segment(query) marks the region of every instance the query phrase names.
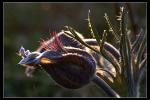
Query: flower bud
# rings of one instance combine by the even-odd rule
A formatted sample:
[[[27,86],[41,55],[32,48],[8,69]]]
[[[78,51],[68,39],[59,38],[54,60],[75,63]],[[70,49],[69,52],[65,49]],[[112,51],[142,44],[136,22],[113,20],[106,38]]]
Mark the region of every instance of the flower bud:
[[[90,82],[95,74],[96,68],[96,62],[93,57],[93,56],[88,53],[85,49],[85,47],[75,40],[61,32],[62,33],[56,34],[54,31],[53,35],[54,34],[53,38],[50,39],[41,43],[41,47],[35,52],[25,51],[25,49],[23,48],[21,48],[21,55],[24,56],[22,60],[18,63],[28,68],[26,70],[26,75],[29,76],[31,76],[34,69],[41,67],[42,68],[60,85],[66,88],[72,89],[76,89],[82,87]],[[70,42],[66,42],[66,40],[68,41]]]

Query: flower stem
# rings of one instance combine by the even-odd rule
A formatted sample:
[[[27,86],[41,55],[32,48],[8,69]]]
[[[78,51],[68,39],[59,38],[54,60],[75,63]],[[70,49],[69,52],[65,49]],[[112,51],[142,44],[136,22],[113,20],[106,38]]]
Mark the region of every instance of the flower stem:
[[[106,82],[96,75],[95,75],[93,79],[93,82],[97,84],[99,86],[111,97],[121,98],[120,97]]]

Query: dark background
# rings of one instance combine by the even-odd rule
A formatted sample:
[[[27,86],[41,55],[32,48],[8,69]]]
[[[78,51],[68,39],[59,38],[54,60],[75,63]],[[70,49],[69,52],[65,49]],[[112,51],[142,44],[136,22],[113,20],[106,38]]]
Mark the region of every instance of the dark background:
[[[3,3],[4,15],[4,71],[4,97],[33,97],[44,96],[49,97],[53,96],[58,97],[74,96],[83,97],[93,97],[106,96],[95,84],[91,83],[84,87],[80,89],[74,90],[68,90],[61,87],[56,84],[53,80],[48,77],[46,73],[42,71],[38,71],[34,73],[34,78],[28,78],[24,73],[24,68],[17,63],[22,59],[16,54],[21,46],[23,46],[31,51],[36,50],[39,45],[39,41],[42,39],[45,39],[49,37],[49,29],[53,31],[57,31],[58,32],[65,28],[63,26],[67,25],[71,26],[88,38],[90,37],[87,20],[86,22],[89,8],[91,11],[91,15],[93,19],[93,22],[99,33],[102,33],[104,29],[108,29],[104,19],[104,13],[107,13],[113,25],[116,25],[117,7],[118,7],[116,3]],[[130,5],[132,10],[134,14],[134,22],[141,28],[145,29],[146,25],[146,3],[132,3]],[[142,83],[141,96],[146,96],[145,80]],[[112,40],[110,35],[107,40],[113,44],[113,40]],[[128,27],[132,29],[132,28],[130,22]]]

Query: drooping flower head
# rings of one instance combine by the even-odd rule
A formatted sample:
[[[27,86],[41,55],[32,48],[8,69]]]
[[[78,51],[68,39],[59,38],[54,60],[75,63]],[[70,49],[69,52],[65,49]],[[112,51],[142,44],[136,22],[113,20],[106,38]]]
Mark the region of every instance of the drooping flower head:
[[[25,53],[26,52],[24,48],[22,49],[21,47],[21,55],[24,56],[23,58],[19,63],[21,65],[25,66],[26,68],[26,74],[27,76],[31,76],[35,69],[39,68],[39,67],[43,69],[60,85],[66,88],[72,89],[76,89],[82,87],[87,84],[91,81],[95,73],[96,69],[96,63],[94,59],[91,54],[90,54],[83,49],[84,47],[76,41],[71,38],[64,33],[62,32],[58,34],[56,32],[52,32],[52,37],[47,40],[43,40],[41,43],[41,46],[34,52],[27,53],[29,54],[25,56],[24,57]]]

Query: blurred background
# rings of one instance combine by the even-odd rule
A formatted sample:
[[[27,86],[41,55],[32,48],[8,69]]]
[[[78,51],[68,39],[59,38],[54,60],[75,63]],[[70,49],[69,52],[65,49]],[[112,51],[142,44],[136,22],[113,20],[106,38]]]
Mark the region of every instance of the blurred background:
[[[23,46],[31,51],[36,50],[39,46],[39,42],[41,39],[45,39],[49,38],[49,29],[53,31],[57,31],[58,32],[62,30],[66,25],[71,26],[78,31],[82,33],[87,38],[91,37],[89,32],[87,20],[88,10],[91,10],[92,21],[96,28],[99,33],[102,33],[104,29],[108,29],[107,25],[104,18],[104,14],[106,12],[114,26],[117,24],[116,19],[117,14],[118,16],[119,6],[123,4],[115,3],[4,3],[4,43],[4,96],[7,97],[97,97],[106,96],[100,88],[93,83],[91,83],[84,87],[76,90],[70,90],[63,88],[59,86],[49,77],[47,75],[44,71],[40,70],[35,72],[33,78],[29,78],[24,74],[25,69],[17,63],[22,59],[16,54],[22,45]],[[146,3],[130,3],[129,5],[133,15],[130,21],[129,26],[134,33],[133,34],[141,28],[146,29]],[[144,97],[146,96],[146,77],[142,82],[141,92],[141,96]],[[113,44],[113,40],[111,38],[110,34],[107,40]],[[132,20],[135,23],[132,26]]]

